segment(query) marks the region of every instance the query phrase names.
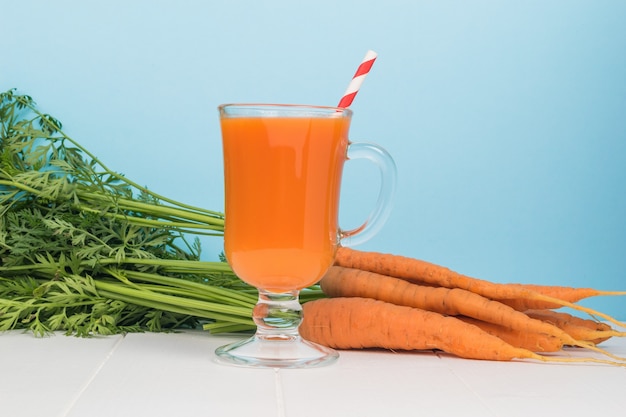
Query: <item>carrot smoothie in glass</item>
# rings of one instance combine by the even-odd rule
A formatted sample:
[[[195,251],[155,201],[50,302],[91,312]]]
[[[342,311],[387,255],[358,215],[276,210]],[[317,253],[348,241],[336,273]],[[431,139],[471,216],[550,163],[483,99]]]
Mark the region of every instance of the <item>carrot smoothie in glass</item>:
[[[239,277],[255,287],[278,293],[304,288],[317,282],[332,264],[338,243],[338,204],[342,171],[348,145],[349,117],[330,117],[293,116],[257,117],[238,116],[221,120],[224,160],[225,186],[225,253],[229,263]]]
[[[219,362],[233,365],[280,368],[309,367],[332,363],[338,356],[337,351],[303,339],[298,329],[302,319],[302,306],[299,300],[300,291],[318,282],[333,264],[338,244],[349,246],[364,242],[376,234],[388,216],[395,187],[396,170],[392,157],[381,147],[372,143],[349,141],[348,136],[352,111],[346,108],[302,105],[245,103],[219,105],[224,164],[225,206],[224,244],[226,257],[231,268],[239,277],[258,290],[258,301],[251,313],[257,331],[249,338],[219,347],[215,351]],[[343,230],[338,225],[340,189],[344,162],[349,159],[367,159],[378,167],[380,174],[379,198],[366,221],[356,228]]]

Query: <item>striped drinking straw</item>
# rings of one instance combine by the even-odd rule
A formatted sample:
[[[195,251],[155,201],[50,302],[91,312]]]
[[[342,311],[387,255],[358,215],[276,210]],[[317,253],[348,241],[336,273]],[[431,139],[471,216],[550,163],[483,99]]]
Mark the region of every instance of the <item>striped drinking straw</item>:
[[[351,105],[359,89],[370,70],[377,56],[376,52],[369,50],[362,61],[352,79],[347,89],[337,107],[342,108],[346,108]]]

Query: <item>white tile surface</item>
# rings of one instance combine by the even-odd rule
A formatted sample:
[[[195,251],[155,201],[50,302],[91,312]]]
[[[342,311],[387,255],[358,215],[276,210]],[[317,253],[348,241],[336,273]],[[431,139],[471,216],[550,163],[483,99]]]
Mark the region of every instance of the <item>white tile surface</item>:
[[[618,404],[626,386],[626,368],[591,364],[560,365],[519,361],[504,363],[466,360],[431,352],[409,353],[378,351],[358,351],[342,352],[339,361],[331,366],[304,370],[245,369],[216,364],[213,349],[240,337],[214,336],[199,331],[173,334],[142,334],[86,339],[57,335],[42,339],[16,332],[0,333],[0,416],[23,417],[225,416],[288,417],[325,416],[329,417],[370,416],[488,417],[542,415],[585,415],[622,416],[624,411]],[[614,354],[626,356],[626,339],[612,339],[602,346]],[[590,354],[573,348],[569,353],[572,357]]]
[[[72,404],[92,382],[109,358],[113,356],[123,338],[119,336],[83,339],[65,336],[61,333],[44,338],[35,338],[31,334],[18,332],[0,332],[0,416],[13,417],[65,416]]]
[[[503,364],[495,363],[466,364],[453,366],[453,373],[461,380],[498,416],[506,415],[512,417],[534,415],[555,415],[559,416],[574,415],[618,415],[613,413],[616,409],[611,399],[618,398],[617,393],[626,387],[626,373],[624,369],[599,365],[560,365],[516,362]]]
[[[295,370],[283,372],[281,376],[285,398],[286,416],[353,416],[366,417],[371,416],[386,417],[426,415],[430,417],[452,417],[458,415],[459,408],[462,404],[464,417],[480,416],[485,417],[496,416],[490,412],[436,355],[432,353],[350,352],[342,352],[342,356],[336,366],[314,370]]]
[[[240,416],[253,415],[261,417],[278,415],[275,384],[275,371],[262,369],[253,370],[219,365],[213,362],[215,348],[234,339],[210,336],[205,332],[176,334],[131,334],[126,336],[124,342],[67,416],[72,417],[178,416]]]

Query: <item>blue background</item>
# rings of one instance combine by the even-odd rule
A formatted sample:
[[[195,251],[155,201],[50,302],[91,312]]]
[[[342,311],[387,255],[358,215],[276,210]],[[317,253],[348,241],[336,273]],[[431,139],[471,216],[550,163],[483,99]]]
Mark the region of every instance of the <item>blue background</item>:
[[[353,105],[352,141],[377,141],[394,156],[400,176],[393,214],[381,233],[359,248],[407,255],[445,265],[461,273],[491,280],[560,284],[625,290],[626,248],[626,1],[356,1],[127,1],[2,1],[0,9],[0,90],[12,88],[34,97],[42,109],[63,121],[66,132],[119,172],[169,197],[215,210],[223,210],[221,147],[216,107],[223,102],[252,101],[336,105],[367,49],[378,51],[379,57]],[[355,161],[346,166],[341,213],[343,227],[354,227],[364,219],[375,198],[377,175],[368,164]],[[585,304],[626,319],[624,297],[596,299]],[[203,240],[205,258],[214,260],[221,249],[220,239]]]

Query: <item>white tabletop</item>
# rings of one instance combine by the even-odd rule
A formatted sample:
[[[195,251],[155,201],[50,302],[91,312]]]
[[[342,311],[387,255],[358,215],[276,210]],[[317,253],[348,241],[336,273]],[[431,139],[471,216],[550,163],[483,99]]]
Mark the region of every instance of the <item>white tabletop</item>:
[[[29,334],[14,331],[0,334],[0,417],[27,417],[220,416],[291,417],[350,416],[509,417],[520,416],[623,415],[623,406],[619,405],[626,389],[626,368],[594,364],[567,365],[526,362],[494,362],[467,360],[432,352],[406,353],[379,351],[342,351],[339,361],[326,367],[300,370],[247,369],[217,364],[213,352],[215,348],[240,336],[218,336],[199,331],[170,334],[134,334],[84,339],[57,334],[44,338],[36,338]],[[616,355],[626,356],[626,340],[612,339],[601,345]],[[578,348],[566,351],[573,356],[584,354]]]

